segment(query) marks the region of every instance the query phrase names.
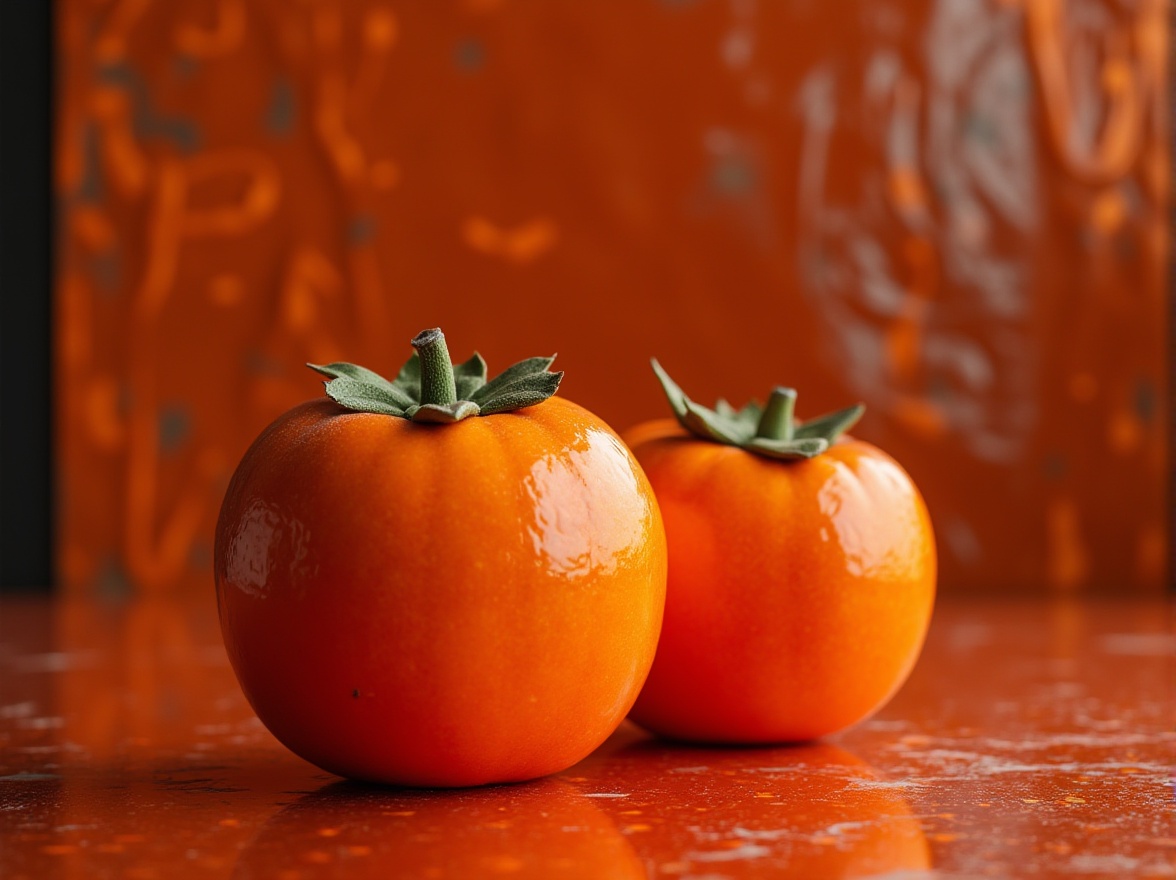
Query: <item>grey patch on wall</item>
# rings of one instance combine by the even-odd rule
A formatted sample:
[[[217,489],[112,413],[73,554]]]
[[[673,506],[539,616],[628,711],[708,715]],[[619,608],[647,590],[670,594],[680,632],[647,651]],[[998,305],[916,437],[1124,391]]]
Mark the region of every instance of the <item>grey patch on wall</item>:
[[[91,593],[100,599],[111,600],[121,600],[133,596],[136,592],[131,579],[117,558],[110,557],[101,566],[94,576]]]
[[[274,358],[259,350],[254,349],[245,354],[245,370],[248,374],[256,376],[283,377],[287,375],[287,370],[284,364],[279,360]]]
[[[1142,377],[1136,380],[1134,388],[1133,403],[1136,414],[1145,423],[1150,424],[1155,420],[1158,400],[1157,392],[1154,385],[1148,377]],[[1176,348],[1169,351],[1176,352]]]
[[[265,114],[264,123],[265,130],[272,135],[279,137],[284,137],[292,134],[297,118],[297,95],[290,81],[284,77],[279,77],[273,84]]]
[[[352,245],[359,245],[369,242],[375,237],[377,230],[377,223],[374,217],[367,215],[358,215],[350,219],[347,229],[347,242]]]
[[[190,55],[181,53],[176,56],[172,62],[172,72],[179,80],[187,80],[198,74],[200,67],[200,61]]]
[[[484,44],[476,39],[468,38],[459,41],[454,49],[453,60],[456,67],[465,72],[472,73],[480,70],[486,65],[486,50]]]
[[[136,135],[144,139],[158,138],[170,141],[184,153],[193,153],[201,147],[202,137],[196,124],[190,120],[179,116],[166,116],[156,111],[153,105],[148,87],[143,77],[131,66],[121,63],[103,65],[99,70],[97,78],[100,82],[121,87],[131,98],[133,128]]]
[[[163,407],[159,415],[158,427],[160,448],[165,455],[176,451],[181,447],[191,434],[191,418],[186,407],[181,403],[174,403]]]
[[[100,140],[96,126],[91,122],[85,125],[81,134],[84,171],[74,196],[78,201],[93,202],[101,201],[105,191],[100,154]]]
[[[91,274],[97,288],[104,294],[113,295],[119,293],[122,276],[122,263],[118,247],[113,247],[93,255],[90,261]]]

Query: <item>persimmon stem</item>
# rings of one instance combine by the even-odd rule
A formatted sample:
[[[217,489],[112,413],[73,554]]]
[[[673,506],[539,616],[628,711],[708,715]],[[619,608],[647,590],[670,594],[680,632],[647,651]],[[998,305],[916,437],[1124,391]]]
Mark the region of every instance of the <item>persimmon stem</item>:
[[[455,403],[457,399],[454,372],[444,335],[439,328],[432,328],[421,332],[410,342],[419,355],[421,372],[420,379],[420,400],[422,405],[435,404],[444,406]]]
[[[793,411],[798,393],[792,388],[775,387],[771,393],[757,425],[755,436],[762,439],[790,441],[793,439],[794,427]]]

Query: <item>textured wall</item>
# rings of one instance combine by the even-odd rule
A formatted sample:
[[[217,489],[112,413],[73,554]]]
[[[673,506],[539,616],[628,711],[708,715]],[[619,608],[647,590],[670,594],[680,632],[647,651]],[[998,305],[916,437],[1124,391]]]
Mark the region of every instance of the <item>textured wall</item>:
[[[870,409],[857,433],[890,449],[922,485],[939,531],[944,588],[1159,590],[1166,574],[1166,313],[1166,10],[1162,0],[872,0],[868,2],[469,0],[454,3],[317,0],[59,0],[57,384],[62,582],[75,591],[210,590],[211,531],[228,476],[249,441],[277,413],[321,389],[304,362],[347,359],[394,371],[418,329],[441,324],[457,358],[478,347],[496,369],[524,356],[559,351],[565,393],[622,428],[665,411],[646,361],[655,354],[695,398],[763,396],[773,383],[799,386],[801,417],[861,399]]]

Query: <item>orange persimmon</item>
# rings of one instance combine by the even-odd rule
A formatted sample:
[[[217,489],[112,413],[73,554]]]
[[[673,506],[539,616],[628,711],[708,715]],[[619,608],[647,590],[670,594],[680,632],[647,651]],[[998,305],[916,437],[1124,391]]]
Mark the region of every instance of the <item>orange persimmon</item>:
[[[329,772],[358,779],[423,786],[459,786],[529,779],[562,770],[591,752],[623,721],[652,663],[664,604],[666,553],[661,517],[645,475],[616,434],[590,412],[553,394],[563,373],[549,373],[550,357],[525,360],[488,382],[480,355],[453,368],[439,329],[413,339],[416,352],[394,382],[348,363],[314,368],[328,376],[327,397],[295,407],[266,429],[245,455],[227,490],[216,531],[215,576],[224,643],[244,692],[263,723],[291,750]]]
[[[624,435],[653,485],[665,524],[670,558],[664,627],[653,667],[630,717],[651,732],[691,741],[764,743],[810,740],[849,727],[878,710],[897,690],[914,667],[929,623],[935,594],[936,558],[931,524],[924,502],[909,476],[893,459],[873,445],[841,435],[862,413],[858,406],[800,424],[793,421],[794,390],[777,388],[763,411],[754,402],[738,412],[721,400],[713,411],[691,402],[654,361],[655,368],[678,419],[644,423]]]

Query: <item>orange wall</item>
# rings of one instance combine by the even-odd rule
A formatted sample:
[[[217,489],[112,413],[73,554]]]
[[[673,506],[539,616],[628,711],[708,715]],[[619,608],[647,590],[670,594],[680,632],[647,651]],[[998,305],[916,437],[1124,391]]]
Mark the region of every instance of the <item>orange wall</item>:
[[[800,387],[800,417],[863,399],[870,409],[857,433],[891,450],[922,485],[938,529],[945,589],[1157,591],[1166,579],[1167,134],[1165,4],[1156,0],[1125,6],[1100,0],[793,2],[467,0],[453,3],[317,0],[58,0],[58,410],[62,581],[71,591],[210,591],[211,530],[229,474],[248,443],[278,412],[321,391],[304,362],[345,359],[395,371],[420,328],[442,325],[458,358],[478,347],[496,370],[523,356],[559,351],[565,393],[621,428],[666,411],[646,361],[655,354],[696,399],[761,397],[775,383]]]

